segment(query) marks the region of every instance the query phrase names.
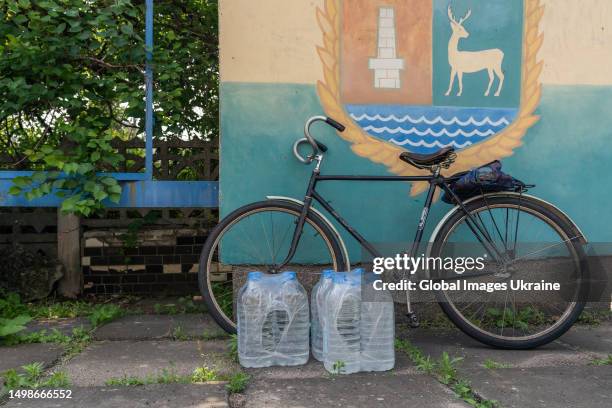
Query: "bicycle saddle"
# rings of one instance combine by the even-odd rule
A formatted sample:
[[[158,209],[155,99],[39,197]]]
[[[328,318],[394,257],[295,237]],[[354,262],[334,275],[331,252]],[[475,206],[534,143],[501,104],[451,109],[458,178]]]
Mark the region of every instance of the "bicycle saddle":
[[[420,154],[408,152],[404,152],[400,154],[400,159],[403,161],[416,167],[425,167],[434,166],[448,161],[454,159],[455,151],[453,147],[445,147],[437,152],[430,154]]]

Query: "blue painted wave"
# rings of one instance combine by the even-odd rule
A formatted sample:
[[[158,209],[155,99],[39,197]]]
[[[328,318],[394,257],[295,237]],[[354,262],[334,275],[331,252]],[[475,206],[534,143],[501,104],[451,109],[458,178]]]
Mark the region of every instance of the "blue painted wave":
[[[378,105],[347,105],[346,108],[351,117],[366,131],[373,136],[398,145],[412,152],[427,154],[435,152],[444,147],[451,146],[458,150],[463,149],[485,140],[501,131],[512,123],[516,117],[517,109],[440,107],[430,106]]]

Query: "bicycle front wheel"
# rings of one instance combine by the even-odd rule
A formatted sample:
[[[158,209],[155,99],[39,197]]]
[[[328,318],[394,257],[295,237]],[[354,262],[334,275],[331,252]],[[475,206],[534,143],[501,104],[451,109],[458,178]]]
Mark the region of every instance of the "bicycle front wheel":
[[[483,270],[479,272],[450,273],[437,274],[438,279],[455,279],[460,290],[444,290],[436,293],[440,306],[453,323],[464,332],[479,341],[495,347],[511,349],[525,349],[537,347],[553,341],[569,329],[582,312],[586,295],[587,271],[581,233],[559,212],[537,199],[516,195],[491,195],[465,204],[471,218],[458,210],[442,227],[433,243],[431,253],[433,257],[450,258],[484,256]],[[558,282],[562,288],[558,291],[543,287]]]
[[[296,203],[278,200],[269,200],[248,205],[234,211],[221,221],[208,237],[201,253],[198,278],[201,291],[209,312],[219,325],[229,333],[236,333],[236,301],[238,292],[246,280],[246,275],[251,271],[274,272],[288,255],[296,226],[303,207]],[[307,216],[295,254],[282,270],[295,271],[302,282],[310,284],[316,281],[320,272],[325,269],[345,270],[344,255],[336,236],[325,221],[312,210]]]

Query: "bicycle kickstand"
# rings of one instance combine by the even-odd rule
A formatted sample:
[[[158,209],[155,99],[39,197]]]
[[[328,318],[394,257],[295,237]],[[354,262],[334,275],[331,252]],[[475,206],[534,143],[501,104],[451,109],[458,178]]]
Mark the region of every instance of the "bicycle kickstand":
[[[406,290],[406,301],[407,311],[406,315],[408,319],[408,326],[411,328],[418,328],[420,325],[419,320],[417,315],[412,309],[411,301],[410,298],[410,294],[408,290]]]

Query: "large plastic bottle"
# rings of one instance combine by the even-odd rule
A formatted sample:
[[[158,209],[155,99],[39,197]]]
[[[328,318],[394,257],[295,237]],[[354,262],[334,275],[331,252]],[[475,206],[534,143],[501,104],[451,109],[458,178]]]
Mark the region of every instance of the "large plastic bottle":
[[[269,275],[259,272],[250,272],[247,278],[247,282],[239,292],[237,303],[238,321],[238,351],[240,363],[245,367],[266,367],[274,365],[297,365],[306,363],[309,355],[309,320],[308,297],[305,290],[299,283],[294,272],[286,272],[276,275]]]
[[[373,282],[380,278],[370,272],[364,276],[364,284],[362,288],[361,319],[360,331],[361,347],[361,371],[386,371],[392,369],[395,363],[394,338],[394,306],[392,297],[390,293],[386,291],[375,290],[373,286]]]
[[[308,361],[310,352],[309,343],[310,319],[308,296],[306,291],[297,279],[295,272],[285,272],[275,277],[279,282],[277,293],[277,300],[273,305],[272,310],[275,316],[280,336],[276,351],[275,364],[285,366],[303,365]]]
[[[325,299],[325,306],[322,310],[324,314],[323,339],[323,345],[324,367],[330,372],[335,373],[348,374],[360,371],[360,343],[361,285],[359,279],[355,279],[346,273],[335,273],[333,277],[333,284]]]
[[[311,295],[311,348],[313,356],[319,361],[323,361],[323,335],[324,317],[323,308],[325,304],[325,297],[328,291],[332,286],[332,279],[334,271],[328,270],[323,271],[319,280],[312,290]]]
[[[263,335],[263,323],[271,301],[271,298],[264,282],[264,274],[260,272],[249,272],[246,283],[239,291],[237,302],[237,310],[238,352],[240,364],[246,367],[266,367],[273,364],[273,354],[265,348],[264,341],[269,338]]]

